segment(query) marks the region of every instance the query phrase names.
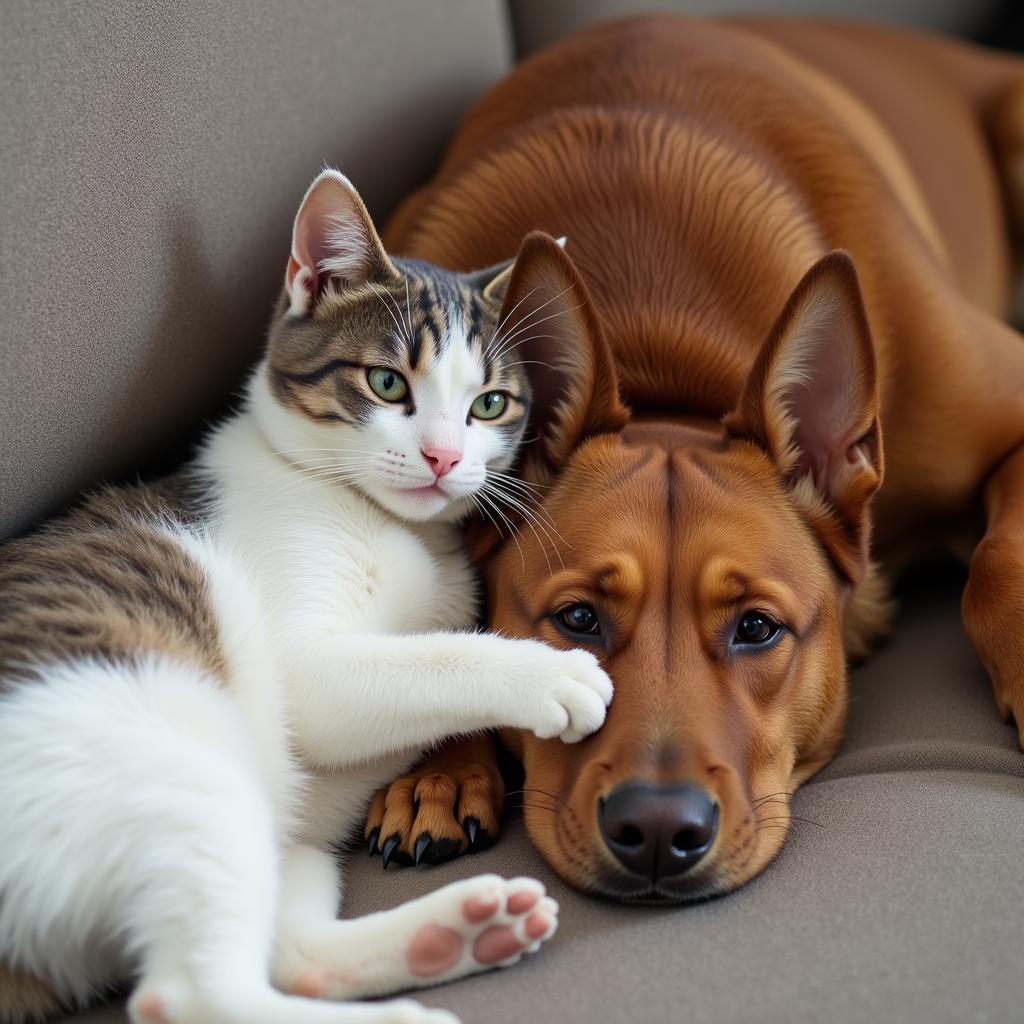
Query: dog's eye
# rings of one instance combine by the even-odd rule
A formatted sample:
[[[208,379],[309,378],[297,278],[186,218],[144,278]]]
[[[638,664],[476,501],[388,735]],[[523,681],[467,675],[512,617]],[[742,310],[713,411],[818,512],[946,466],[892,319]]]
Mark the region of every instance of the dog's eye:
[[[778,636],[783,627],[766,613],[759,610],[751,610],[744,613],[738,622],[733,643],[738,645],[755,646],[768,644]]]
[[[566,607],[560,610],[556,616],[558,620],[565,629],[571,633],[596,637],[600,635],[600,624],[598,616],[594,608],[586,603],[578,603]]]

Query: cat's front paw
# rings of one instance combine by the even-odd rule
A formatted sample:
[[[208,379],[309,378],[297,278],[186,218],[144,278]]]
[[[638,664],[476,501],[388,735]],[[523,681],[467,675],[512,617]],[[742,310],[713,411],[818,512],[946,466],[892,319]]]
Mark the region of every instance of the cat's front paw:
[[[604,722],[613,692],[612,681],[591,652],[578,649],[566,651],[548,648],[536,670],[531,689],[535,701],[530,720],[519,723],[541,739],[558,738],[567,743],[575,743],[599,729]]]

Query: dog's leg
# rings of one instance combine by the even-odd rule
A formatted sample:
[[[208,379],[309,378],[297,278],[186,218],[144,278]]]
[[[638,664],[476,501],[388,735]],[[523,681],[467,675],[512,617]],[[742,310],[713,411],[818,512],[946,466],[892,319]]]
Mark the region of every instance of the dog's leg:
[[[498,836],[505,789],[498,763],[494,737],[485,735],[450,741],[407,774],[379,790],[374,796],[368,812],[364,833],[371,855],[380,852],[389,862],[393,859],[398,863],[437,863],[467,852],[475,852],[491,845]]]
[[[1023,444],[1006,457],[990,476],[984,491],[987,528],[971,559],[969,577],[963,600],[963,617],[968,636],[990,675],[999,709],[1004,717],[1014,716],[1021,741],[1024,746],[1024,567],[1024,448]]]
[[[558,908],[539,882],[528,878],[508,880],[490,874],[460,881],[394,909],[353,920],[335,921],[339,890],[337,869],[332,856],[310,847],[297,847],[289,853],[284,867],[281,921],[273,980],[279,988],[303,996],[330,999],[362,998],[445,982],[517,961],[524,953],[536,951],[556,930]]]
[[[993,157],[999,175],[1016,256],[1011,302],[1011,320],[1016,323],[1024,323],[1024,76],[1013,80],[1000,91],[996,100],[984,114],[984,121],[992,147]]]

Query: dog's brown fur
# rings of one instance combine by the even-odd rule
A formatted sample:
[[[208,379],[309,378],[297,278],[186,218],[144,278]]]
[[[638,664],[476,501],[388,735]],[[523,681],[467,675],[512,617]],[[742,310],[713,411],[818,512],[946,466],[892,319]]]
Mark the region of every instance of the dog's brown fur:
[[[465,269],[509,254],[528,229],[564,235],[580,275],[543,240],[534,238],[536,270],[511,283],[507,309],[531,287],[546,287],[553,319],[523,334],[523,358],[545,350],[541,334],[576,342],[585,353],[562,400],[563,437],[524,460],[525,479],[543,486],[543,519],[556,546],[537,528],[494,548],[485,566],[493,627],[566,645],[552,615],[570,601],[591,601],[604,619],[601,651],[617,690],[606,725],[597,736],[572,747],[519,734],[504,737],[526,767],[526,828],[548,861],[572,885],[614,896],[686,899],[736,888],[757,874],[779,851],[788,827],[787,795],[832,757],[842,736],[847,696],[843,648],[862,654],[886,619],[885,588],[868,561],[869,499],[874,551],[890,571],[927,547],[973,545],[964,623],[994,682],[1000,711],[1024,716],[1024,342],[1003,323],[1012,270],[1006,216],[1024,224],[1024,63],[935,38],[845,25],[643,17],[590,30],[523,64],[483,99],[458,135],[436,179],[401,209],[386,239],[389,249]],[[613,786],[628,779],[697,781],[721,807],[718,840],[697,869],[655,890],[617,865],[600,838],[595,807]],[[754,606],[790,627],[777,647],[739,656],[726,643],[738,615]],[[412,804],[393,815],[415,839]],[[634,412],[626,427],[611,381]]]

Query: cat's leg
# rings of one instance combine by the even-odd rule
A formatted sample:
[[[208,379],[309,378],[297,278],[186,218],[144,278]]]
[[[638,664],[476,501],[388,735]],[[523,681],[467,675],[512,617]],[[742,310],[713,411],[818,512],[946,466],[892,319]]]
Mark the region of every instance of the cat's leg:
[[[277,912],[279,868],[275,814],[261,770],[260,753],[231,699],[192,667],[154,661],[133,666],[91,663],[53,667],[41,679],[17,682],[0,702],[0,896],[0,962],[36,966],[65,998],[84,1003],[98,986],[137,977],[128,1013],[135,1024],[442,1024],[454,1019],[409,1003],[387,1006],[333,1006],[280,994],[270,985],[269,970]]]
[[[525,952],[534,952],[556,931],[558,908],[540,882],[527,878],[507,880],[495,875],[484,875],[454,883],[394,909],[351,920],[335,920],[339,891],[339,873],[333,856],[305,845],[289,851],[282,873],[282,904],[278,949],[273,976],[278,987],[297,994],[330,999],[362,998],[445,982],[499,966],[514,964]]]
[[[581,649],[561,650],[537,641],[471,633],[394,636],[308,636],[298,626],[289,635],[287,696],[295,746],[307,764],[340,767],[430,746],[456,735],[507,727],[531,731],[539,737],[575,742],[602,726],[612,695],[612,683],[592,653]]]

